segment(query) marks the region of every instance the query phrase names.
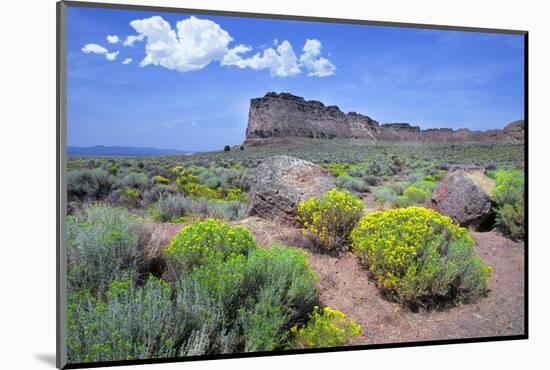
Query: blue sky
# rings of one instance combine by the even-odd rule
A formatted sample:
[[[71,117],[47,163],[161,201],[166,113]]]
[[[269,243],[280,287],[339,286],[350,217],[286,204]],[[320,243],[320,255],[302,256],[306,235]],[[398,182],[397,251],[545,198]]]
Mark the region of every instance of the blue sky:
[[[524,117],[524,51],[523,36],[360,25],[352,25],[230,17],[183,14],[69,7],[67,31],[68,57],[68,144],[78,146],[107,145],[153,147],[196,151],[218,150],[224,146],[240,144],[244,139],[250,99],[270,91],[289,92],[309,100],[319,100],[328,105],[338,105],[344,112],[355,111],[369,116],[381,122],[408,122],[424,128],[444,127],[483,130],[501,128],[509,122]],[[128,35],[138,37],[129,47]]]

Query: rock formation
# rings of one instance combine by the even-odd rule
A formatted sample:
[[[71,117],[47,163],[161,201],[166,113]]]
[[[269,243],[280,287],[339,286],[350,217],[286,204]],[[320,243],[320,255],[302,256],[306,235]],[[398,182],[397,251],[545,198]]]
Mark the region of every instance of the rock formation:
[[[494,220],[494,216],[493,203],[490,195],[494,184],[493,180],[484,175],[485,168],[477,166],[457,166],[449,169],[448,175],[438,183],[432,194],[432,204],[437,211],[449,217],[462,226],[471,226],[482,229],[491,227]]]
[[[524,138],[524,121],[520,120],[511,123],[503,129],[484,131],[474,131],[467,129],[461,129],[455,130],[446,128],[421,130],[419,126],[414,126],[407,123],[390,123],[380,124],[375,120],[367,116],[354,112],[344,113],[336,106],[326,106],[320,101],[307,101],[303,98],[287,93],[278,93],[270,92],[263,97],[251,99],[246,138],[247,143],[274,138],[298,137],[319,138],[359,138],[383,141],[410,141],[443,142],[476,141],[500,141],[523,142]]]
[[[250,202],[247,212],[249,216],[257,216],[268,219],[294,223],[296,206],[302,199],[313,196],[318,196],[335,187],[335,179],[328,171],[316,164],[289,156],[278,155],[268,158],[252,171],[249,181],[251,187],[249,193]]]
[[[348,137],[372,137],[372,131],[378,128],[378,122],[374,121],[369,117],[352,112],[345,114],[336,106],[326,106],[320,101],[305,101],[304,98],[285,93],[277,94],[272,92],[267,94],[262,98],[252,99],[249,114],[249,120],[246,135],[247,139],[281,137],[300,137],[323,138]]]

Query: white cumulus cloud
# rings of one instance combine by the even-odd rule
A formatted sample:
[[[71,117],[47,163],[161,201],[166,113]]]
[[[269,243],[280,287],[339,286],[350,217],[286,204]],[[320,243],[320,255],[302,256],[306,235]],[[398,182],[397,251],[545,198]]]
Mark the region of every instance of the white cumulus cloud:
[[[123,43],[124,46],[128,46],[133,47],[133,46],[136,41],[143,41],[145,37],[144,33],[140,35],[129,35],[125,40]]]
[[[309,71],[308,76],[326,77],[335,74],[336,67],[327,59],[323,57],[320,57],[322,47],[321,42],[315,39],[307,39],[303,49],[302,48],[303,53],[300,57],[300,63]]]
[[[169,69],[184,72],[202,69],[214,60],[221,60],[228,50],[228,43],[233,40],[230,35],[217,24],[209,20],[200,19],[193,17],[177,22],[176,31],[172,29],[169,23],[159,16],[154,16],[150,18],[131,21],[130,25],[139,33],[147,37],[145,49],[146,56],[141,62],[140,66],[159,65]]]
[[[111,44],[115,44],[121,41],[119,37],[116,35],[108,35],[106,38],[109,43]]]
[[[105,48],[97,44],[91,43],[86,45],[80,50],[85,53],[104,54],[108,52],[109,51]]]
[[[104,55],[107,60],[112,61],[116,60],[117,57],[119,53],[119,51],[111,52],[107,49],[97,44],[91,43],[86,45],[80,50],[83,52],[88,54],[92,53],[95,54]]]
[[[112,61],[116,60],[117,57],[119,53],[119,51],[115,51],[117,52],[106,53],[105,56],[107,60]]]
[[[255,70],[269,70],[272,76],[281,77],[287,77],[297,75],[305,70],[308,76],[325,77],[333,75],[337,68],[327,59],[321,56],[321,41],[314,39],[307,39],[299,57],[295,53],[292,44],[286,39],[281,42],[277,39],[273,39],[273,47],[260,46],[254,54],[247,54],[253,51],[252,47],[244,44],[230,45],[234,40],[231,35],[216,23],[210,20],[197,18],[193,16],[177,22],[174,28],[164,19],[160,16],[134,20],[129,23],[137,34],[130,35],[123,41],[115,35],[106,36],[110,43],[122,42],[124,46],[132,46],[139,41],[145,41],[145,56],[138,65],[143,66],[154,65],[181,72],[197,71],[204,68],[213,62],[217,62],[222,66],[231,66],[243,69],[248,68]],[[97,44],[88,44],[81,50],[88,53],[104,54],[107,59],[111,61],[116,59],[119,52],[111,52]],[[132,58],[127,58],[121,63],[128,64],[132,62]]]
[[[269,69],[272,76],[287,77],[301,73],[296,55],[293,50],[292,45],[286,39],[278,45],[276,50],[272,48],[267,48],[261,54],[257,53],[251,57],[247,58],[242,58],[239,54],[250,51],[250,47],[244,47],[240,45],[235,48],[230,50],[226,56],[222,61],[222,65],[235,66],[242,68],[249,68],[257,70]]]

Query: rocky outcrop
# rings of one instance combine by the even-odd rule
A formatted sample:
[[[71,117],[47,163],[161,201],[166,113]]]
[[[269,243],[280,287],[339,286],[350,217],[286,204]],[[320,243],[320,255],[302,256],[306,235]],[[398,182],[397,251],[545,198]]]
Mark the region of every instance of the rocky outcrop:
[[[461,129],[455,130],[446,128],[421,130],[419,126],[414,126],[408,123],[390,123],[380,124],[375,120],[367,116],[354,112],[344,113],[336,106],[326,106],[320,101],[307,101],[303,98],[287,93],[279,93],[269,92],[264,97],[251,99],[246,138],[247,143],[275,138],[301,137],[329,139],[334,138],[358,138],[385,141],[457,142],[464,141],[500,141],[523,142],[524,138],[524,120],[519,120],[511,123],[503,129],[484,131],[474,131],[467,129]]]
[[[479,229],[490,228],[494,220],[494,216],[493,203],[490,194],[494,185],[493,180],[484,175],[485,168],[477,166],[459,166],[450,168],[447,176],[438,183],[432,194],[432,205],[439,212],[449,217],[462,226],[472,226]]]
[[[510,123],[502,130],[504,135],[506,135],[509,140],[518,141],[522,141],[524,140],[525,130],[525,124],[524,120],[518,120]]]
[[[249,216],[257,216],[268,219],[291,223],[295,221],[295,213],[296,207],[301,200],[313,196],[318,196],[335,187],[335,179],[328,171],[316,164],[296,158],[282,155],[268,158],[253,170],[249,179],[250,189],[249,194],[250,202],[247,212]]]
[[[345,114],[336,106],[326,106],[320,101],[307,101],[303,98],[286,93],[277,94],[272,92],[261,98],[252,99],[250,107],[248,125],[246,132],[246,139],[256,139],[292,137],[329,138],[342,137],[349,138],[356,137],[373,138],[373,131],[378,130],[378,123],[369,117],[353,112]]]

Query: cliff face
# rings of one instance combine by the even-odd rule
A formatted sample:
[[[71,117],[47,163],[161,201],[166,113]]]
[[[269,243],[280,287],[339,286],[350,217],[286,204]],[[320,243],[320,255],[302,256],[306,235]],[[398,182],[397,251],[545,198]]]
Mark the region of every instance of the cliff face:
[[[307,101],[303,98],[290,94],[269,92],[264,97],[251,99],[246,139],[247,142],[261,141],[263,139],[293,137],[326,138],[360,138],[384,141],[427,141],[446,142],[469,141],[524,141],[524,120],[512,122],[503,129],[486,131],[472,131],[468,129],[453,130],[444,128],[422,130],[417,126],[413,126],[407,123],[391,123],[381,124],[367,116],[353,112],[344,113],[336,106],[326,106],[320,101]]]
[[[264,97],[252,99],[249,114],[249,119],[246,134],[247,139],[281,137],[299,137],[322,138],[349,137],[358,137],[373,138],[372,132],[378,129],[378,123],[369,117],[351,112],[345,115],[337,106],[326,106],[320,101],[307,101],[300,97],[285,93],[278,94],[274,93],[268,93]]]

